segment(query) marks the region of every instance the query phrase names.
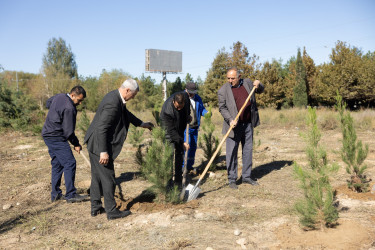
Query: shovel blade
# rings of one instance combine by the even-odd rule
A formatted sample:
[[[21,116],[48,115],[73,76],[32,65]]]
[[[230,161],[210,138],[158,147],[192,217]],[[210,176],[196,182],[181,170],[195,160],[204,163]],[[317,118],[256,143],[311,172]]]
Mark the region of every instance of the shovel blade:
[[[196,199],[201,191],[200,187],[194,186],[191,184],[190,184],[186,187],[185,192],[185,198],[187,199],[187,203],[188,202],[192,200]]]

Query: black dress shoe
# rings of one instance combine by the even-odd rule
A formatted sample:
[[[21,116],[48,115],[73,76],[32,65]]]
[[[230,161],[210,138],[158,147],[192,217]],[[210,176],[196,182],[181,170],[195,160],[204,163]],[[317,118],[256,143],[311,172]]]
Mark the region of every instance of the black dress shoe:
[[[102,206],[101,208],[97,210],[91,211],[91,216],[94,217],[98,215],[98,214],[102,214],[105,213],[105,210]]]
[[[117,209],[113,212],[109,213],[107,213],[107,219],[110,220],[121,218],[123,218],[131,214],[132,213],[128,210],[121,211]]]
[[[65,198],[68,203],[72,203],[86,201],[89,199],[87,199],[88,197],[87,195],[83,195],[75,194],[75,196],[71,198],[68,198],[70,199]]]
[[[51,202],[54,202],[60,200],[65,199],[64,195],[61,194],[55,197],[56,198],[51,198]]]
[[[242,183],[245,184],[249,184],[254,186],[258,186],[260,184],[256,181],[251,179],[247,180],[243,180]]]

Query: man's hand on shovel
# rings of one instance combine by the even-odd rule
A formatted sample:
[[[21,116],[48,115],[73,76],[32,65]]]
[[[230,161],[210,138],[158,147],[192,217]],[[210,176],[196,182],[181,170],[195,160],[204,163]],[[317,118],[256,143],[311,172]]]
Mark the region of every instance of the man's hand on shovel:
[[[79,144],[78,146],[74,146],[74,150],[80,154],[81,149],[82,151],[82,146]]]

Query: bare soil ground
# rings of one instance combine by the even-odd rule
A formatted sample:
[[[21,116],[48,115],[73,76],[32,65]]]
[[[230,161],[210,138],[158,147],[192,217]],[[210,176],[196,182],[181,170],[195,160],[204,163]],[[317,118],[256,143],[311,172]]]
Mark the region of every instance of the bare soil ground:
[[[341,167],[338,173],[332,178],[332,182],[338,193],[340,215],[339,226],[321,231],[305,231],[300,227],[294,205],[297,200],[302,197],[302,191],[298,188],[299,182],[293,176],[292,162],[306,163],[305,144],[299,134],[302,129],[295,127],[286,127],[263,125],[256,129],[255,140],[253,177],[257,178],[260,186],[239,185],[239,190],[233,190],[228,187],[225,166],[225,147],[222,151],[220,167],[215,173],[211,173],[201,186],[202,192],[198,199],[188,203],[175,205],[156,203],[141,193],[151,185],[139,175],[139,170],[134,161],[135,148],[126,143],[115,165],[118,188],[116,193],[118,205],[121,209],[128,208],[133,214],[123,219],[108,221],[104,214],[91,218],[89,202],[69,204],[64,201],[50,203],[50,177],[51,173],[50,160],[46,146],[40,137],[13,132],[0,134],[0,204],[2,210],[0,214],[0,249],[65,248],[126,249],[208,249],[286,249],[375,249],[375,194],[369,193],[362,194],[354,193],[346,188],[345,181],[348,177],[342,162],[336,152],[341,148],[340,140],[341,136],[339,129],[323,131],[322,143],[327,148],[329,160],[339,163]],[[370,177],[375,178],[375,131],[357,131],[359,139],[369,144],[370,151],[366,161],[369,168],[367,172]],[[77,163],[76,185],[80,193],[85,193],[90,184],[90,170],[81,156],[76,155]],[[195,166],[205,166],[202,150],[198,148]],[[221,126],[216,129],[219,135]]]

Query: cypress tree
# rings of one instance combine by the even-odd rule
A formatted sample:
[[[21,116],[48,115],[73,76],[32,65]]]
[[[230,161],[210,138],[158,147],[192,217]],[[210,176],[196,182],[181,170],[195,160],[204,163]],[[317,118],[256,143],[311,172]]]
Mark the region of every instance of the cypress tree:
[[[293,89],[293,105],[296,107],[302,107],[307,106],[308,102],[307,94],[306,79],[306,74],[301,55],[301,52],[299,48],[298,50],[296,64],[296,84]]]

